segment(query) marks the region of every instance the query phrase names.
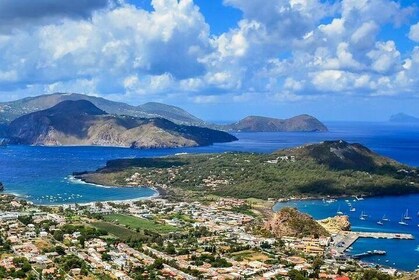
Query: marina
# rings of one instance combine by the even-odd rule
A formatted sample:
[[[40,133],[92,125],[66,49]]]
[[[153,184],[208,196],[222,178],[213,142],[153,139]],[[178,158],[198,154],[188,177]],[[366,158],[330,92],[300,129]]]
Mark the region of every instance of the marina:
[[[407,240],[413,240],[415,239],[412,234],[400,233],[395,233],[373,232],[350,232],[344,231],[334,236],[334,245],[332,249],[338,254],[342,254],[346,252],[359,238],[365,238],[384,239]]]

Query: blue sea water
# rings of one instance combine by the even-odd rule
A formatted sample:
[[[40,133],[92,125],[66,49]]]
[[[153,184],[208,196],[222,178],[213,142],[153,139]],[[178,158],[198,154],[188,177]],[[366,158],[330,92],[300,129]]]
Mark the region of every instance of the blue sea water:
[[[11,146],[0,149],[0,181],[5,184],[7,193],[14,193],[38,204],[81,203],[94,201],[121,200],[146,198],[156,194],[154,190],[147,188],[108,188],[86,184],[72,180],[70,176],[74,171],[95,170],[105,165],[107,160],[119,158],[148,157],[172,155],[176,153],[209,153],[235,151],[268,153],[279,149],[326,140],[343,140],[360,143],[381,154],[413,166],[419,166],[419,125],[396,125],[388,123],[350,123],[332,122],[327,124],[330,131],[325,133],[237,133],[239,141],[214,145],[206,147],[173,149],[144,150],[104,147],[47,147]],[[405,196],[401,197],[375,198],[356,203],[357,210],[364,210],[372,217],[367,221],[361,224],[356,215],[350,218],[355,230],[365,230],[406,231],[416,235],[416,241],[382,241],[362,240],[354,244],[354,252],[379,248],[389,251],[388,256],[379,261],[373,258],[370,260],[391,264],[403,269],[412,270],[419,264],[419,238],[418,227],[412,222],[408,227],[402,228],[396,222],[408,207],[417,224],[416,212],[419,208],[419,196]],[[335,214],[338,204],[346,205],[343,201],[325,207],[317,201],[297,203],[297,207],[317,218],[321,218]],[[375,221],[385,213],[393,221],[380,228]],[[384,262],[389,258],[389,263]]]

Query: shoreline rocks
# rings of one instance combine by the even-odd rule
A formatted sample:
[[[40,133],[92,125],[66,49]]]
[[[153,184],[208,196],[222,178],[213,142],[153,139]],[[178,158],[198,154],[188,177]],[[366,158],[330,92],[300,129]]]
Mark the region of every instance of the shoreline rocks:
[[[345,215],[346,216],[339,216],[331,217],[321,220],[318,221],[320,225],[324,227],[328,232],[333,233],[337,233],[341,231],[350,231],[351,227],[351,225],[349,221],[349,217]]]

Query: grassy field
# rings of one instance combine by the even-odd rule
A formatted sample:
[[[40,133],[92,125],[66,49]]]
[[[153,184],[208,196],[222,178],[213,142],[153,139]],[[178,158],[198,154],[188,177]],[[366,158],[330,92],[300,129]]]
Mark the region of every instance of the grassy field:
[[[149,230],[158,233],[163,234],[172,232],[180,230],[176,227],[168,225],[156,223],[156,222],[136,217],[127,215],[117,214],[112,214],[104,217],[106,221],[123,225],[132,229]]]
[[[271,258],[261,252],[252,250],[246,250],[244,251],[236,252],[231,254],[231,257],[235,259],[245,259],[251,261],[257,260],[258,261],[264,262],[269,259]]]
[[[113,235],[121,239],[122,240],[135,239],[135,235],[139,234],[134,231],[130,230],[125,227],[106,222],[96,222],[92,224],[95,228],[101,229],[107,231],[108,233]]]

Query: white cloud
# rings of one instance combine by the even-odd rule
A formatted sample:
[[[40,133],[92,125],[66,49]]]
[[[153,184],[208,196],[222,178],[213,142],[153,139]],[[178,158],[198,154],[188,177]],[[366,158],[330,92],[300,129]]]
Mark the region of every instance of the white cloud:
[[[150,12],[122,2],[112,8],[90,11],[88,17],[67,17],[28,28],[22,28],[15,32],[0,34],[0,83],[5,90],[22,94],[34,94],[38,91],[71,91],[92,93],[133,100],[151,98],[162,100],[169,96],[199,103],[219,102],[223,97],[235,103],[263,98],[283,102],[290,102],[330,94],[350,94],[363,96],[373,94],[396,94],[398,90],[411,93],[418,84],[419,50],[400,52],[397,41],[380,41],[383,26],[400,25],[411,11],[392,0],[343,0],[334,4],[318,0],[224,0],[225,4],[241,10],[244,16],[236,25],[218,36],[212,35],[204,17],[192,0],[152,0],[154,10]],[[409,39],[419,42],[419,23],[410,26]]]
[[[370,51],[367,55],[372,61],[371,68],[377,72],[381,73],[385,73],[398,70],[401,65],[400,58],[400,52],[396,48],[394,41],[388,41],[384,43],[382,42],[376,42],[376,48]]]
[[[411,40],[416,42],[419,43],[419,22],[415,24],[410,27],[409,36],[409,37]]]

